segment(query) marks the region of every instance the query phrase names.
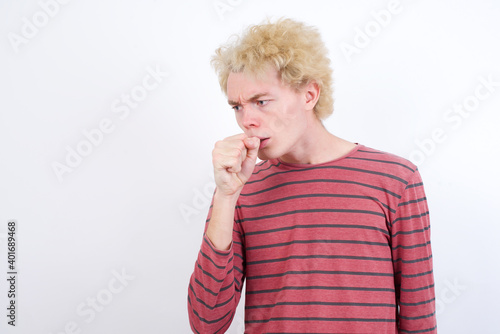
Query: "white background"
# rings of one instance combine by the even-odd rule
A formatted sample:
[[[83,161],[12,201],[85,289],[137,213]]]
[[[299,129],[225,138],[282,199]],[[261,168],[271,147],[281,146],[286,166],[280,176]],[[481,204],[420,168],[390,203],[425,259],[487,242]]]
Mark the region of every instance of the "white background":
[[[215,49],[231,35],[268,17],[288,16],[318,27],[329,49],[334,70],[335,92],[335,112],[325,123],[331,132],[343,138],[418,161],[430,205],[439,333],[498,333],[499,267],[499,180],[498,173],[500,109],[500,2],[492,0],[402,1],[388,23],[378,31],[373,14],[389,7],[389,1],[290,1],[234,0],[160,1],[143,0],[71,1],[51,8],[52,17],[44,13],[41,5],[52,1],[0,0],[0,269],[0,333],[190,333],[187,315],[187,287],[200,245],[212,188],[211,151],[216,140],[240,132],[208,60]],[[7,325],[7,221],[18,221],[18,246],[17,319],[15,329]],[[114,129],[95,139],[96,145],[86,147],[83,131],[93,131],[107,118]],[[79,147],[87,155],[58,177],[53,164],[66,165],[68,152]],[[140,87],[150,69],[166,73],[149,92]],[[132,92],[143,99],[125,116],[121,97]],[[244,323],[241,303],[229,333],[242,333]],[[448,109],[466,102],[471,110],[463,117]],[[497,85],[479,89],[485,97],[480,100],[473,96],[487,77]],[[360,46],[349,58],[341,49],[348,44],[353,47]],[[372,34],[363,46],[359,31],[366,29]],[[438,143],[429,143],[435,131],[440,132]],[[120,272],[127,278],[121,283],[114,278]],[[95,310],[90,305],[93,298],[98,301]]]

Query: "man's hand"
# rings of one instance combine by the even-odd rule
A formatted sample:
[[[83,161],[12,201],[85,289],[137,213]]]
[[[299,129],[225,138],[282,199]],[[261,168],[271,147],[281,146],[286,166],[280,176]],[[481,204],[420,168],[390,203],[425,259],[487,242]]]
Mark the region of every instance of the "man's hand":
[[[217,192],[221,195],[230,197],[231,196],[238,195],[241,190],[250,177],[254,169],[260,143],[260,139],[256,137],[249,138],[243,133],[228,137],[221,141],[217,141],[212,153],[215,180],[217,187]]]

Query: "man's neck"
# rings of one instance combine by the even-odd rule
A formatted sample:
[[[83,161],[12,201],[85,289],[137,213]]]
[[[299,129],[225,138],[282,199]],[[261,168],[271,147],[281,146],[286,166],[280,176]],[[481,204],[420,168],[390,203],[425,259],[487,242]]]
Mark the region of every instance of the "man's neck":
[[[295,148],[294,152],[283,155],[280,159],[281,161],[290,163],[311,164],[318,164],[334,160],[343,156],[353,150],[357,146],[355,144],[331,134],[324,126],[320,120],[316,118],[310,122],[305,136]]]

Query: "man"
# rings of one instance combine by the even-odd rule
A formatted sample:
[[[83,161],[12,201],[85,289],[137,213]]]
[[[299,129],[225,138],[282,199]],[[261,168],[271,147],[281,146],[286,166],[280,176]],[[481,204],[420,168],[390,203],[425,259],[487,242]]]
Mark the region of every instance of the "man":
[[[220,85],[235,113],[236,119],[243,132],[217,142],[213,150],[213,160],[216,188],[209,212],[200,252],[189,284],[188,307],[191,329],[197,333],[224,333],[230,325],[246,279],[245,333],[437,333],[436,326],[429,214],[422,182],[417,167],[406,159],[339,138],[327,131],[321,121],[333,111],[331,72],[326,49],[317,30],[290,19],[250,27],[240,39],[217,50],[212,62],[219,76]],[[263,161],[256,165],[257,156]]]

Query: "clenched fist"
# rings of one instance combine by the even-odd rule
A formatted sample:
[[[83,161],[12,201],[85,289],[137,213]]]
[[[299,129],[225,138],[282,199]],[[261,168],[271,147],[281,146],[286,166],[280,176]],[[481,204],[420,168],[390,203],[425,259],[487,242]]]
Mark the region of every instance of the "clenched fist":
[[[219,195],[229,196],[238,195],[241,190],[250,177],[254,169],[260,143],[260,139],[256,137],[249,138],[243,133],[237,135],[231,136],[216,142],[215,146],[212,153],[215,180]]]

